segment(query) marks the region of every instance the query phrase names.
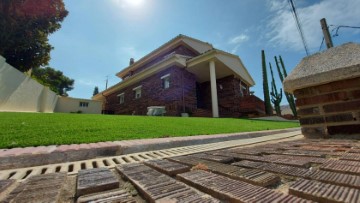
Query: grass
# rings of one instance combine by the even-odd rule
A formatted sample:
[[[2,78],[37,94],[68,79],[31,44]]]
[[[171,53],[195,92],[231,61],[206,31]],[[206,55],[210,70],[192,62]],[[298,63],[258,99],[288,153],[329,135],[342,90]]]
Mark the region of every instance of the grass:
[[[289,122],[266,121],[243,119],[221,118],[216,119],[210,118],[197,118],[163,117],[129,116],[75,114],[65,114],[57,113],[53,114],[35,113],[20,113],[0,112],[0,148],[7,148],[46,145],[74,144],[107,141],[123,140],[145,138],[168,137],[198,135],[255,131],[264,130],[281,129],[295,127],[299,127],[299,123]]]

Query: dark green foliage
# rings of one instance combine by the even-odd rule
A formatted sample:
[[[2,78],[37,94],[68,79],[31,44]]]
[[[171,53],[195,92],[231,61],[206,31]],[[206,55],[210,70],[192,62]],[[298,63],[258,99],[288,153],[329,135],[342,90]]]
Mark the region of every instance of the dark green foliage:
[[[272,66],[271,63],[269,63],[270,69],[272,80],[271,82],[272,90],[270,93],[271,97],[271,101],[274,105],[276,113],[277,116],[281,116],[281,112],[280,105],[282,98],[282,88],[280,88],[280,93],[278,93],[276,85],[273,74]]]
[[[23,72],[42,66],[47,65],[50,59],[50,52],[53,48],[48,41],[48,36],[60,28],[60,24],[67,15],[68,13],[64,5],[63,0],[0,0],[0,55],[6,58],[6,62]]]
[[[283,83],[284,78],[288,77],[287,76],[287,73],[281,56],[279,56],[280,62],[282,69],[281,71],[279,64],[279,63],[276,56],[274,56],[277,68],[281,82]],[[293,94],[288,93],[284,91],[286,98],[289,104],[290,109],[291,109],[294,116],[295,117],[297,117],[297,112],[294,98]]]
[[[262,66],[263,84],[264,99],[265,105],[265,113],[268,115],[272,115],[272,109],[270,99],[268,83],[267,72],[266,65],[266,61],[265,54],[264,50],[261,51],[262,57]]]
[[[49,67],[45,67],[47,68],[34,68],[32,71],[32,77],[42,84],[49,87],[50,89],[59,95],[66,96],[67,96],[67,91],[73,90],[74,80],[64,76],[62,72]]]
[[[93,96],[99,93],[99,89],[96,85],[93,92]]]

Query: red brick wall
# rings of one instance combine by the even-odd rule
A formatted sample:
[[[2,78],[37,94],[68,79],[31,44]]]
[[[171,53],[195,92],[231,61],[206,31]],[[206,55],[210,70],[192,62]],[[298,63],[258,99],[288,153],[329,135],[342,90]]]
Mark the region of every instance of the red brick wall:
[[[166,55],[173,53],[182,55],[189,56],[193,57],[199,55],[194,52],[186,47],[182,45],[180,45],[175,48],[168,51],[160,55],[151,61],[140,67],[135,70],[127,75],[123,77],[123,79],[129,76],[129,75],[133,75],[138,73],[151,66],[163,60]]]
[[[185,103],[187,105],[187,109],[193,109],[196,107],[195,76],[184,69],[174,66],[149,77],[138,83],[125,88],[112,94],[107,97],[106,110],[108,111],[112,111],[116,114],[126,114],[131,115],[134,111],[136,115],[146,115],[148,106],[166,106],[167,116],[178,116],[182,111],[182,93],[184,89]],[[163,89],[161,77],[166,74],[170,74],[170,87],[167,89]],[[135,100],[133,88],[142,85],[142,92],[141,98]],[[122,104],[119,103],[119,99],[118,95],[122,93],[125,93],[125,102]]]
[[[250,114],[264,114],[264,102],[255,96],[249,95],[249,89],[246,84],[242,82],[238,79],[233,76],[228,76],[217,80],[217,89],[218,97],[219,111],[220,117],[236,117],[247,116]],[[205,82],[200,84],[200,92],[203,104],[204,104],[203,108],[211,110],[211,93],[210,82]],[[241,97],[240,90],[240,82],[246,87],[247,91]]]
[[[296,90],[294,94],[296,98],[296,105],[298,109],[298,113],[302,129],[304,135],[310,137],[329,137],[337,135],[341,135],[360,134],[360,77],[351,79],[333,82],[319,86]]]

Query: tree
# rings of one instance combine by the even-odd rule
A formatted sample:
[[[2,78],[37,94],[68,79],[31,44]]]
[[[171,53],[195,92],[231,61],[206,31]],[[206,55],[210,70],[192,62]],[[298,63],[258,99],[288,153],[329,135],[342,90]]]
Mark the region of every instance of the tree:
[[[45,67],[47,68],[34,68],[32,71],[32,77],[42,84],[49,87],[50,89],[59,95],[63,96],[67,96],[67,92],[73,89],[74,81],[74,80],[64,76],[62,72],[54,69],[50,67]]]
[[[97,87],[96,85],[93,92],[93,96],[94,96],[99,93],[98,85]]]
[[[53,48],[48,41],[49,34],[53,33],[61,27],[61,23],[68,13],[64,5],[63,0],[0,0],[0,54],[6,58],[7,62],[22,72],[42,66],[47,65],[50,59],[50,52]]]
[[[287,76],[286,68],[285,67],[281,56],[279,56],[281,67],[282,65],[282,72],[280,69],[279,63],[276,56],[275,55],[275,60],[280,79],[283,84],[284,77],[285,79]],[[284,91],[286,98],[289,104],[290,109],[291,109],[294,116],[295,117],[297,117],[297,112],[294,98],[293,94],[288,93]]]
[[[271,107],[269,91],[267,75],[266,65],[266,61],[265,54],[264,50],[261,51],[262,57],[262,66],[263,84],[264,99],[265,105],[265,111],[267,115],[272,115],[272,107]]]
[[[271,83],[272,91],[270,92],[271,98],[272,96],[271,101],[274,105],[276,113],[277,116],[281,116],[281,110],[280,105],[282,98],[282,88],[280,88],[280,93],[278,93],[274,77],[271,63],[269,63],[270,70],[272,79]]]

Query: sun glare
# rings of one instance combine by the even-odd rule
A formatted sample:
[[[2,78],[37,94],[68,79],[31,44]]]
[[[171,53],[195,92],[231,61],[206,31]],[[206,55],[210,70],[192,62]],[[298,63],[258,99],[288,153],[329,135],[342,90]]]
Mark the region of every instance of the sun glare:
[[[124,0],[124,3],[127,5],[134,7],[138,7],[142,5],[143,5],[144,1],[145,0]]]

